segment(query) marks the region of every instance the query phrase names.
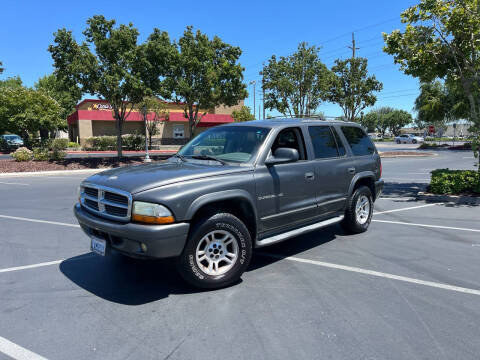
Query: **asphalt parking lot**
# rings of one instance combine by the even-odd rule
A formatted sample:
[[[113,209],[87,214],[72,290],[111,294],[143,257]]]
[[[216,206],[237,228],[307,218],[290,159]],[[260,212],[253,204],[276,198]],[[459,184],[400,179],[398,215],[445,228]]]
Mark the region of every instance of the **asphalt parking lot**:
[[[442,167],[456,169],[473,168],[472,152],[444,152],[432,157],[383,159],[383,171],[386,184],[384,195],[376,202],[374,218],[368,233],[348,237],[337,225],[261,250],[238,285],[215,291],[196,291],[185,285],[174,270],[171,261],[138,261],[116,256],[103,258],[90,253],[88,240],[78,227],[72,212],[77,186],[86,175],[60,176],[0,177],[0,358],[59,359],[390,359],[479,359],[480,348],[480,207],[416,201],[415,194],[426,187],[431,169]]]

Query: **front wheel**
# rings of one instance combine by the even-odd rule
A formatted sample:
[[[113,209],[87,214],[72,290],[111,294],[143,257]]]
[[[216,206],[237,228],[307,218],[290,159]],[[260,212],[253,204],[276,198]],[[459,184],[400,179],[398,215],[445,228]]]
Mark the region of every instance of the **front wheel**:
[[[348,233],[361,233],[367,231],[373,215],[373,200],[371,190],[366,186],[359,186],[354,192],[348,201],[347,207],[344,220],[342,222],[342,226]]]
[[[396,140],[396,143],[399,144],[402,142],[400,140]]]
[[[413,139],[412,142],[413,144],[417,144],[417,140]]]
[[[247,268],[252,256],[252,243],[249,231],[241,220],[229,213],[219,213],[199,220],[190,233],[185,249],[178,260],[179,272],[186,281],[195,287],[207,289],[212,289],[224,287],[236,282]]]

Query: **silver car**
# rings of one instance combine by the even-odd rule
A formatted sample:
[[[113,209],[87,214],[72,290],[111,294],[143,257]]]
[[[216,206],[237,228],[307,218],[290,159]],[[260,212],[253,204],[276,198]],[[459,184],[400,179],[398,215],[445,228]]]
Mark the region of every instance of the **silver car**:
[[[405,144],[413,144],[422,143],[424,142],[424,138],[419,136],[417,136],[410,134],[402,134],[402,135],[395,137],[395,142],[398,144],[404,143]]]

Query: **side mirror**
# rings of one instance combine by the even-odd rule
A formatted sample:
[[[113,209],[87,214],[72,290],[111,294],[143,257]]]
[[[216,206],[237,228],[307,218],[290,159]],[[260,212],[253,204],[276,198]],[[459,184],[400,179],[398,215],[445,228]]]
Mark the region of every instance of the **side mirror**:
[[[273,155],[269,157],[265,160],[265,164],[268,165],[273,165],[283,163],[295,162],[299,160],[299,154],[297,150],[292,148],[278,148]]]

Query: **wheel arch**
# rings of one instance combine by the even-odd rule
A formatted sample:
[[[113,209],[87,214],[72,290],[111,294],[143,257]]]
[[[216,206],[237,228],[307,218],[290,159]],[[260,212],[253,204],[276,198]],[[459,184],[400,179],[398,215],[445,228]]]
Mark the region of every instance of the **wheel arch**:
[[[375,197],[375,175],[372,171],[368,171],[366,172],[358,173],[352,180],[349,189],[348,196],[350,197],[357,188],[363,185],[368,187],[369,188],[371,192],[373,197]]]
[[[237,189],[239,190],[229,190],[202,195],[194,201],[192,203],[186,213],[185,219],[193,223],[204,216],[222,211],[228,212],[237,217],[243,222],[249,231],[253,242],[255,242],[257,233],[257,213],[254,205],[255,203],[251,195],[245,190]]]

